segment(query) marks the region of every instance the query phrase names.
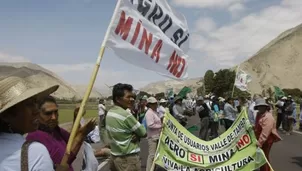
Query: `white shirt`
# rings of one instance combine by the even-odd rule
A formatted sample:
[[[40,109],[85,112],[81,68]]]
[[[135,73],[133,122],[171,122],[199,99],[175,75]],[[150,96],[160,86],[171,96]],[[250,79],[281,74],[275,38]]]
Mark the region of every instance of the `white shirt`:
[[[94,153],[94,151],[92,147],[89,143],[85,142],[83,144],[84,148],[83,155],[83,166],[84,166],[86,167],[81,170],[84,171],[94,171],[98,170],[98,161],[95,156]]]
[[[166,111],[166,109],[162,106],[161,105],[157,108],[157,112],[159,117],[160,118],[164,117],[164,115]]]
[[[99,104],[98,107],[98,112],[99,116],[101,116],[105,114],[106,107],[102,104]]]
[[[3,171],[20,171],[21,169],[21,148],[24,142],[25,142],[25,138],[22,135],[18,134],[0,133],[0,145],[1,149],[0,156],[0,170]],[[54,166],[47,149],[46,148],[43,144],[36,142],[34,142],[29,146],[28,151],[28,161],[29,171],[53,171]]]
[[[281,108],[284,104],[284,102],[280,100],[279,99],[276,103],[277,106]],[[278,113],[282,113],[282,110],[278,108],[277,111]]]
[[[254,110],[255,104],[255,102],[253,102],[249,105],[248,112],[248,116],[251,123],[252,124],[254,125],[255,124],[255,120],[258,112],[258,110]]]
[[[82,117],[80,121],[81,128],[83,126],[85,126],[86,122],[84,118]]]

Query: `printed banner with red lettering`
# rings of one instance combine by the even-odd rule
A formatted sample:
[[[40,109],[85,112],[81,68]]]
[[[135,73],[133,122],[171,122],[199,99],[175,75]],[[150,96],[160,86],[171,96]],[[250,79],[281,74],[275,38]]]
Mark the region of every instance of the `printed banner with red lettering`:
[[[185,17],[171,8],[166,0],[122,0],[118,10],[117,15],[111,28],[109,38],[107,42],[107,46],[114,50],[117,55],[124,60],[135,65],[146,69],[151,70],[163,75],[178,79],[183,79],[187,77],[188,57],[185,53],[189,50],[189,33],[187,23]]]
[[[180,125],[174,117],[169,114],[166,114],[164,120],[164,127],[160,139],[155,159],[156,164],[168,170],[179,171],[234,171],[239,170],[250,171],[258,169],[261,166],[267,162],[264,154],[260,148],[257,152],[257,147],[256,145],[257,141],[252,128],[250,124],[245,110],[243,110],[234,123],[231,128],[214,140],[208,141],[204,141],[191,134],[190,132]]]

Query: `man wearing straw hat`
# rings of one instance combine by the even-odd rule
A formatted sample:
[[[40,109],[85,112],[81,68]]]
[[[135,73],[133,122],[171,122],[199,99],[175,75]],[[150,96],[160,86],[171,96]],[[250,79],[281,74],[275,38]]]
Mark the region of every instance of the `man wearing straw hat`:
[[[184,115],[184,109],[182,105],[182,99],[183,101],[182,97],[176,96],[174,99],[174,104],[172,109],[174,117],[175,117],[182,126],[185,126],[187,123],[187,119]]]
[[[41,170],[45,171],[62,170],[68,171],[68,167],[64,167],[59,165],[55,169],[49,154],[45,146],[37,142],[25,142],[24,134],[35,131],[39,125],[39,111],[37,105],[38,100],[54,92],[58,89],[58,85],[49,86],[44,88],[28,82],[21,78],[16,76],[21,73],[14,73],[14,74],[0,81],[0,144],[1,148],[0,159],[0,170],[16,170],[14,171],[23,170]]]
[[[150,170],[153,162],[156,150],[157,145],[159,140],[159,138],[163,124],[162,123],[158,113],[157,114],[158,101],[153,97],[149,97],[147,100],[148,110],[146,113],[146,119],[147,131],[148,139],[149,153],[147,161],[147,165],[146,170]]]

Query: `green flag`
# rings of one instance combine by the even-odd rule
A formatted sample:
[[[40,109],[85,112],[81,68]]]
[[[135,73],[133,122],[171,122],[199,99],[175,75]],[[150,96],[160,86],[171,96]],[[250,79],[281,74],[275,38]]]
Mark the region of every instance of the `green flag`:
[[[275,96],[276,98],[280,97],[285,96],[285,94],[279,87],[275,86],[274,85],[275,92]]]
[[[177,96],[184,98],[186,98],[186,95],[191,92],[192,92],[191,88],[185,86],[185,87],[181,89],[181,90],[178,94]]]
[[[170,88],[166,89],[166,97],[169,98],[174,96],[173,88]]]

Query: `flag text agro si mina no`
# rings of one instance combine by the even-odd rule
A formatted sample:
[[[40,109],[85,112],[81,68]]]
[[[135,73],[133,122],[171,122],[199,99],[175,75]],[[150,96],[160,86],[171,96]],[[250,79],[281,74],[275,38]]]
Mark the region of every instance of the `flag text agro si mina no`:
[[[183,127],[169,114],[165,115],[164,123],[165,125],[162,131],[158,148],[155,159],[155,163],[169,170],[190,171],[226,171],[245,170],[250,171],[256,169],[265,164],[266,160],[264,154],[260,154],[258,161],[256,163],[256,139],[253,131],[247,117],[246,111],[244,109],[240,115],[229,130],[228,130],[219,137],[210,141],[203,141],[193,135]]]
[[[185,53],[189,48],[189,35],[187,23],[185,17],[171,8],[167,2],[162,0],[121,0],[121,3],[118,9],[117,15],[110,30],[110,34],[107,44],[119,57],[128,62],[140,67],[154,71],[163,75],[178,79],[182,79],[187,77],[188,57]]]

